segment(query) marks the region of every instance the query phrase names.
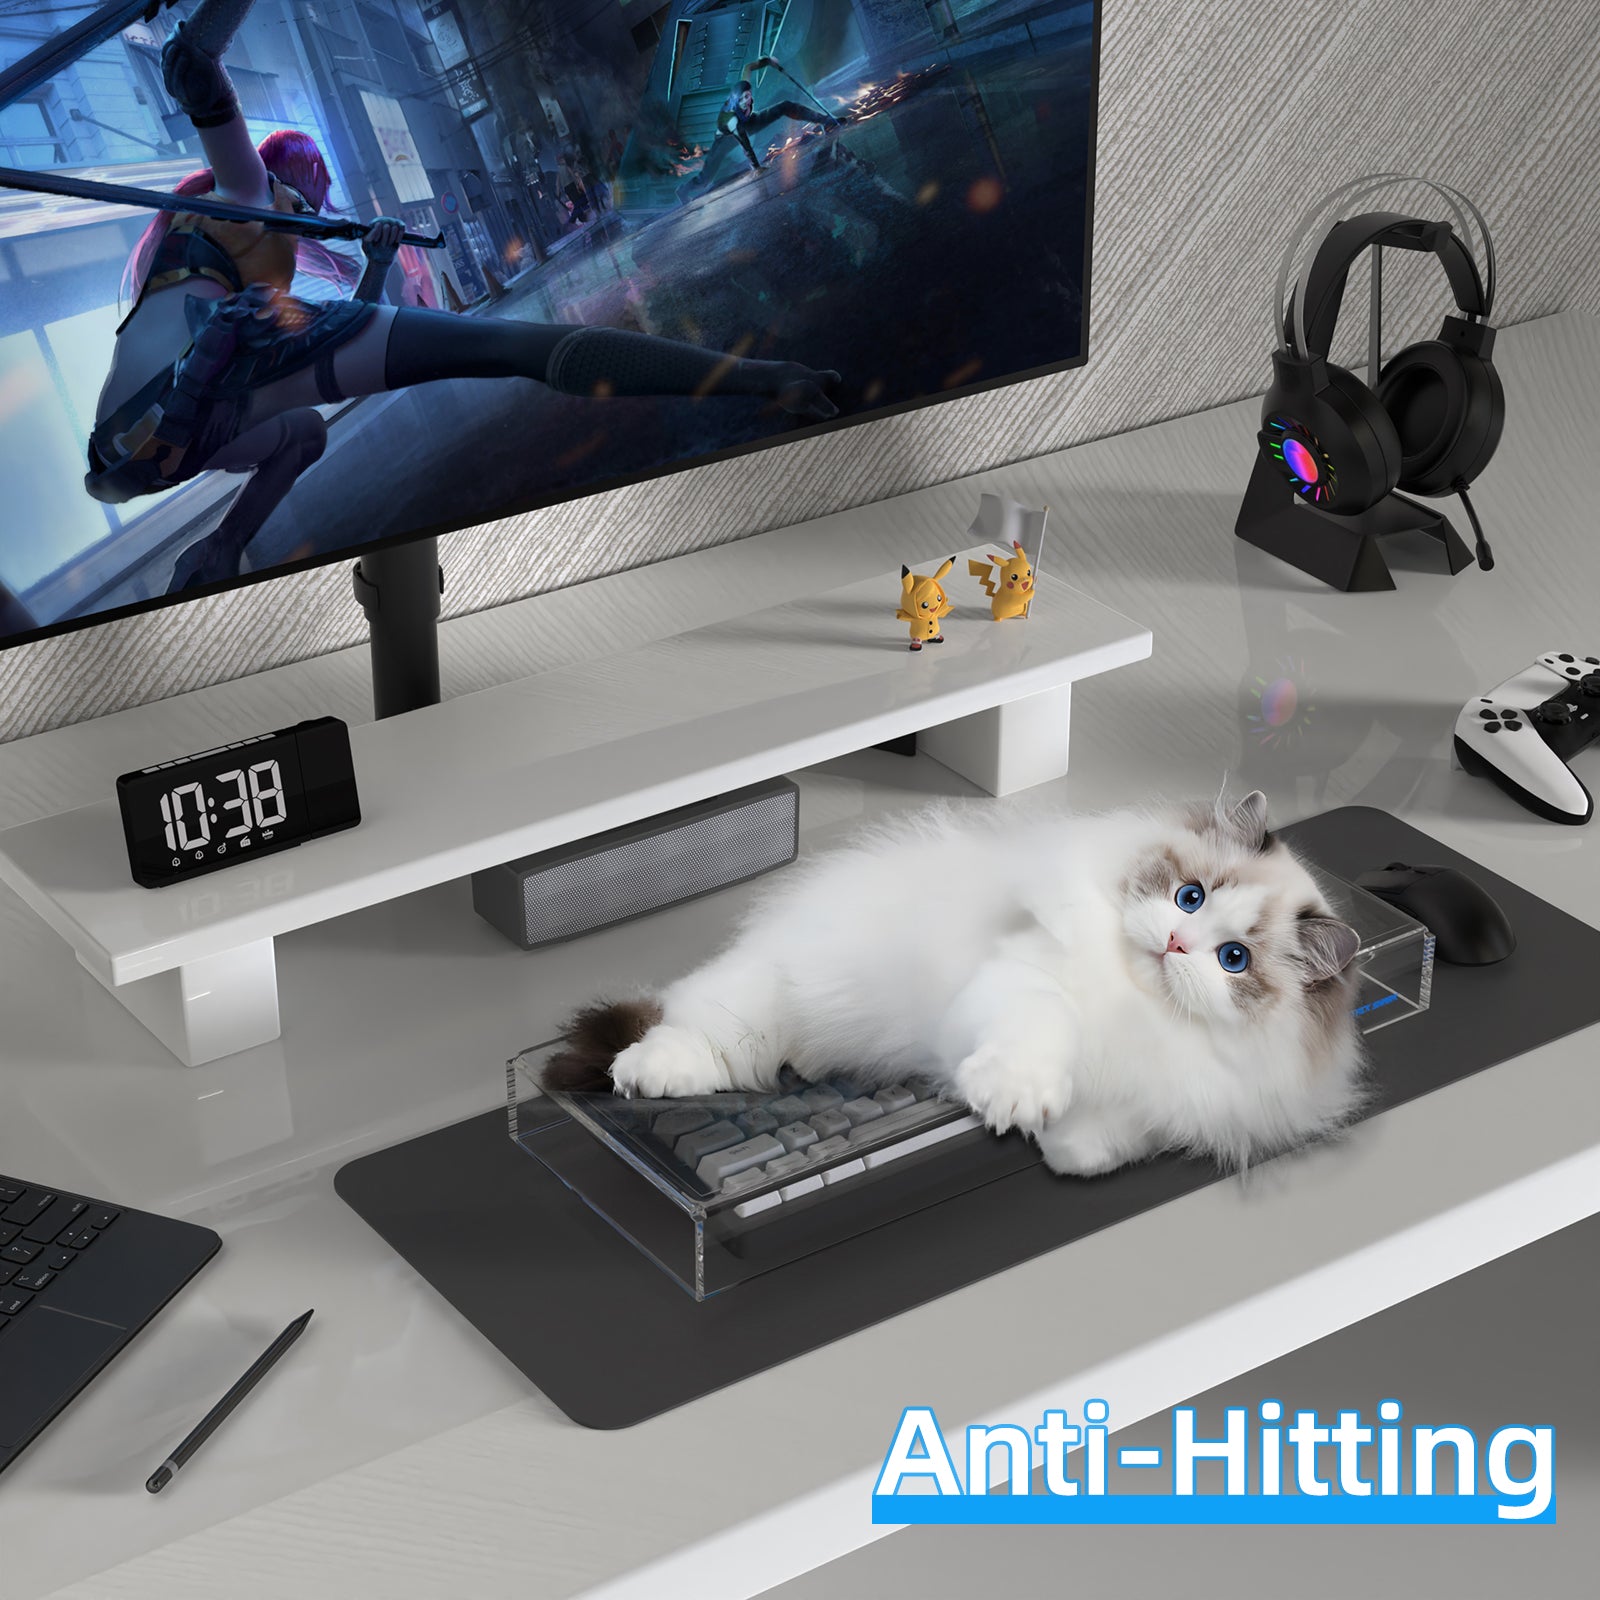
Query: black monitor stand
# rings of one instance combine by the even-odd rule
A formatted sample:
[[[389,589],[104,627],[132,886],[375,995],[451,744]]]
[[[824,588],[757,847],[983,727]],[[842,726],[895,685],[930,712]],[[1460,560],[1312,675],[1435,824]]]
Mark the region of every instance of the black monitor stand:
[[[380,720],[439,702],[441,693],[437,627],[444,584],[436,538],[429,537],[365,553],[353,568],[354,593],[369,621],[375,715]]]

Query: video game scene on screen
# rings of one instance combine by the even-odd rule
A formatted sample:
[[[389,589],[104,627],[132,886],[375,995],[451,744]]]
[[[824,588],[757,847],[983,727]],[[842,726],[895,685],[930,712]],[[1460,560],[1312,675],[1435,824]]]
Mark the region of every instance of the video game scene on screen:
[[[0,192],[0,634],[11,638],[343,553],[358,543],[469,525],[820,426],[1080,359],[1096,6],[1047,0],[667,0],[337,0],[177,0],[170,5],[43,0],[0,12]],[[159,209],[174,191],[222,213]],[[228,207],[285,214],[270,230]]]

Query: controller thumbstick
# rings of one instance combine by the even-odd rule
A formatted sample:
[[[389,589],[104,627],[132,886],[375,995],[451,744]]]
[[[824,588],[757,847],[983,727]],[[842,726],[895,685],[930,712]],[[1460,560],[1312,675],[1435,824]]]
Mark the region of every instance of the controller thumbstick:
[[[1539,706],[1535,714],[1540,722],[1550,725],[1563,725],[1571,722],[1573,714],[1572,709],[1566,702],[1559,700],[1550,700]]]
[[[1586,696],[1600,698],[1600,672],[1592,672],[1580,680],[1581,688]]]

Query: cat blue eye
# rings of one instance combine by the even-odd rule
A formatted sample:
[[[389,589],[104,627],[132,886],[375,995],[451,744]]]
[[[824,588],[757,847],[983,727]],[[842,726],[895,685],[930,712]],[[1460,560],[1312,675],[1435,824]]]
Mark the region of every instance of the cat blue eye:
[[[1179,888],[1175,897],[1175,902],[1179,908],[1189,914],[1198,910],[1205,900],[1205,893],[1201,885],[1194,883],[1186,883]]]
[[[1229,942],[1218,947],[1218,959],[1223,968],[1230,973],[1241,973],[1249,966],[1250,954],[1246,947],[1236,942]]]

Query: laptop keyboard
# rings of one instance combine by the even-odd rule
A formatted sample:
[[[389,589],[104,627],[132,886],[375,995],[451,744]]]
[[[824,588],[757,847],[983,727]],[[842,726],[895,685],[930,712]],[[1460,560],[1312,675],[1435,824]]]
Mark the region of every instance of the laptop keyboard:
[[[76,1195],[27,1185],[0,1175],[0,1361],[4,1360],[3,1334],[13,1320],[26,1314],[39,1298],[48,1294],[51,1288],[122,1214],[119,1209]]]

